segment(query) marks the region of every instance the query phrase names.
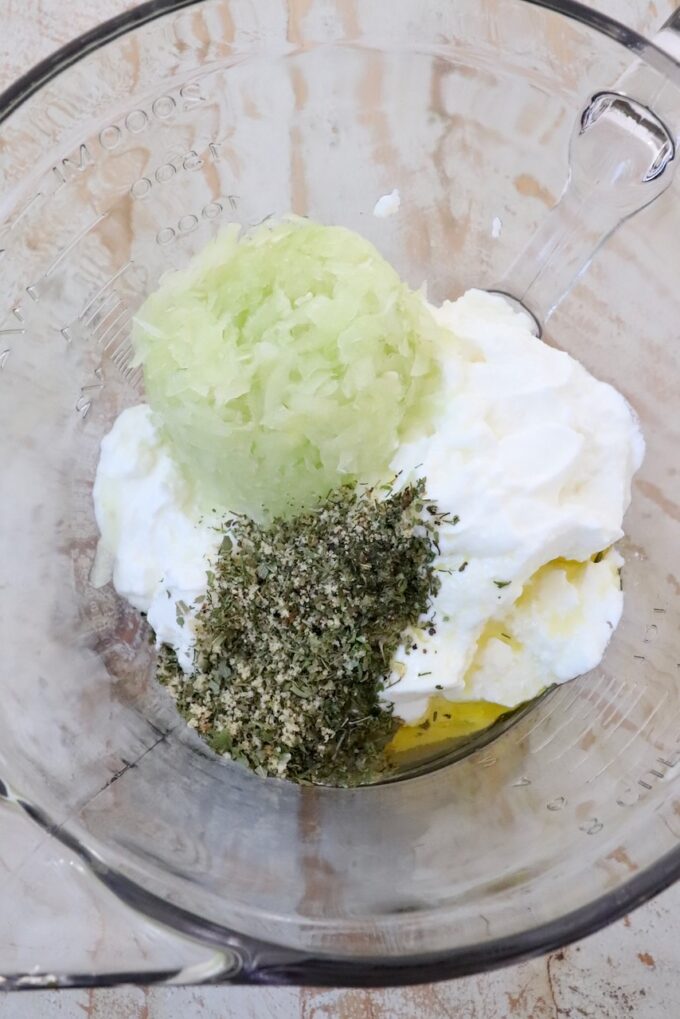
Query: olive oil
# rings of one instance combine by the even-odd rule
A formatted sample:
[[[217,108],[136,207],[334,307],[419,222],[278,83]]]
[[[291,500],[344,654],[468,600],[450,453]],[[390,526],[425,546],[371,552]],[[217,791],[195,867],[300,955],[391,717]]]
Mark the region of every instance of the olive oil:
[[[484,701],[452,702],[441,696],[431,697],[426,715],[417,723],[400,727],[388,747],[388,753],[397,766],[402,755],[415,751],[421,752],[426,748],[434,752],[437,748],[435,745],[461,740],[487,728],[510,709],[504,706]]]

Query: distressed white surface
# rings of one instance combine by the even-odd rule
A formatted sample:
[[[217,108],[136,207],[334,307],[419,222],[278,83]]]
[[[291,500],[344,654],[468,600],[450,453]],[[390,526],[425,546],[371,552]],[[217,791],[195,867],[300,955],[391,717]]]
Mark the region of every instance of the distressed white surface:
[[[0,996],[0,1019],[84,1019],[300,1019],[550,1019],[661,1019],[677,1015],[680,1007],[679,885],[619,923],[583,942],[539,960],[490,974],[447,984],[383,991],[322,991],[289,989],[187,988],[145,990],[127,987],[111,990],[45,992]],[[114,947],[122,967],[131,968],[136,957],[159,966],[189,963],[205,955],[133,920],[121,906],[91,887],[75,863],[48,844],[37,845],[32,827],[7,811],[0,809],[0,959],[7,960],[17,951],[18,931],[29,932],[36,950],[35,962],[57,949],[67,952],[79,937],[86,942],[92,967]],[[0,86],[4,86],[49,52],[95,24],[135,5],[125,0],[0,0]],[[676,6],[675,0],[591,0],[592,5],[643,31],[652,32]],[[15,870],[26,851],[31,852],[31,876],[42,866],[59,878],[49,898],[34,896],[24,873]]]

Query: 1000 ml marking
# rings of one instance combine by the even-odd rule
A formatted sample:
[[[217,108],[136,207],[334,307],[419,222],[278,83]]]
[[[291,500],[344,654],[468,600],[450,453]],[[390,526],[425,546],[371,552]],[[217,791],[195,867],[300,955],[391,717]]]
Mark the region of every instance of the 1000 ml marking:
[[[175,225],[162,227],[156,234],[156,242],[159,246],[164,247],[173,242],[178,236],[182,236],[192,232],[199,226],[201,220],[208,221],[215,220],[223,214],[224,208],[222,201],[216,200],[208,203],[201,209],[200,214],[189,213],[181,217]],[[237,196],[228,196],[227,200],[232,210],[237,207]]]

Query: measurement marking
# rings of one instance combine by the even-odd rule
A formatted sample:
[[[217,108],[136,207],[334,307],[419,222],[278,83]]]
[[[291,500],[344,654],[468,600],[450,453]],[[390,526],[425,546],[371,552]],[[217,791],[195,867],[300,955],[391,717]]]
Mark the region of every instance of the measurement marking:
[[[605,729],[609,722],[618,714],[624,713],[631,698],[635,700],[639,698],[641,692],[638,687],[622,685],[614,691],[613,699],[608,703],[599,719],[600,726]]]
[[[611,738],[621,727],[628,719],[631,713],[638,704],[644,695],[644,691],[637,691],[628,705],[626,705],[619,719],[613,727],[600,741],[602,745],[611,739]]]
[[[127,366],[127,362],[132,351],[127,343],[123,343],[114,353],[111,358],[112,362],[119,370],[123,371]]]
[[[569,776],[573,774],[586,763],[590,763],[590,756],[588,751],[584,751],[584,756],[576,760],[574,764],[569,768],[568,772]],[[559,756],[564,756],[570,752],[572,752],[582,737],[579,735],[579,739],[574,742],[571,746],[565,749],[564,754]],[[593,731],[589,729],[582,735],[584,736]]]
[[[115,339],[120,334],[121,328],[125,327],[129,322],[129,314],[126,306],[122,306],[118,314],[108,325],[101,335],[97,337],[97,341],[104,350],[108,350]],[[122,322],[121,327],[115,331],[113,335],[108,337],[104,342],[111,329],[118,325]]]
[[[93,335],[101,342],[111,326],[116,324],[120,317],[120,315],[128,312],[126,303],[116,294],[114,301],[107,308],[108,300],[102,306],[99,312],[95,313],[90,321],[99,316],[99,320],[93,329]]]
[[[115,336],[112,337],[103,349],[106,352],[113,351],[110,355],[111,360],[116,364],[116,358],[119,353],[120,347],[113,350],[115,343],[120,340],[121,336],[124,336],[128,324],[126,321],[116,332]],[[129,342],[126,335],[125,337],[125,343]]]
[[[618,696],[620,688],[617,680],[612,675],[604,674],[590,689],[590,696],[585,697],[586,705],[580,717],[589,712],[589,710],[594,712],[593,721],[598,721],[602,724],[602,719],[610,709],[612,702],[611,698]]]
[[[129,260],[113,275],[103,284],[88,303],[82,310],[79,316],[79,320],[83,320],[84,317],[96,301],[105,291],[109,286],[113,283],[133,264],[133,260]]]
[[[662,699],[655,707],[642,728],[634,733],[627,742],[623,745],[612,759],[608,762],[593,776],[586,780],[586,784],[590,784],[597,779],[609,769],[627,750],[635,741],[639,740],[645,729],[662,706],[664,702]]]
[[[568,718],[548,735],[543,742],[532,748],[532,752],[537,753],[543,750],[559,736],[564,730],[573,726],[581,721],[584,715],[588,714],[592,704],[588,702],[584,707],[583,712],[579,715],[574,715]],[[564,751],[560,750],[551,760],[557,760],[563,755]],[[576,742],[581,739],[584,733],[580,727],[576,738]]]
[[[11,348],[8,348],[0,352],[0,370],[4,369],[7,362],[11,353]]]
[[[61,251],[43,274],[43,278],[48,278],[49,276],[61,262],[83,238],[101,223],[109,215],[108,211],[98,217],[75,236],[71,242]]]
[[[580,692],[575,693],[568,705],[567,703],[563,710],[559,702],[561,699],[560,695],[562,691],[554,691],[557,696],[553,697],[554,704],[551,710],[544,716],[535,721],[532,727],[524,734],[523,739],[526,739],[534,733],[537,729],[548,721],[557,710],[563,711],[566,713],[580,696]]]
[[[610,708],[611,698],[617,696],[620,688],[618,680],[611,674],[603,673],[600,680],[592,686],[591,691],[595,693],[595,698],[585,697],[590,706],[595,709],[595,715],[593,721],[601,721],[601,717],[597,714],[601,709],[604,713]],[[601,684],[604,679],[604,685]]]
[[[132,385],[137,385],[141,380],[142,375],[141,366],[134,366],[131,362],[122,372],[123,378]]]
[[[550,761],[552,762],[559,759],[559,757],[569,754],[577,747],[582,738],[592,731],[592,727],[590,727],[583,732],[579,732],[575,739],[565,747],[563,751]],[[578,761],[569,769],[569,773],[572,774],[585,763],[589,760],[586,751],[586,756]],[[604,697],[608,690],[608,688],[614,681],[614,677],[610,677],[610,682],[603,692],[599,696]],[[604,742],[611,735],[611,731],[603,739]]]
[[[3,239],[12,233],[12,232],[37,199],[42,198],[42,193],[38,192],[29,199],[25,206],[20,210],[12,221],[3,228],[2,235]],[[6,254],[7,249],[3,248],[0,251],[0,258]]]
[[[94,308],[89,316],[82,324],[88,328],[99,315],[103,321],[118,305],[123,303],[120,297],[116,291],[112,291],[104,297],[104,299],[99,305]],[[105,312],[105,310],[110,303],[110,307]]]
[[[561,713],[566,716],[576,703],[585,699],[584,712],[592,708],[592,696],[583,697],[583,691],[578,689],[567,705],[563,708]],[[578,715],[576,716],[568,716],[563,724],[553,733],[548,735],[547,739],[536,747],[532,749],[532,753],[536,753],[545,748],[559,731],[566,725],[578,720]],[[529,732],[527,736],[534,732],[540,725],[548,721],[548,720],[560,706],[556,704],[552,711],[542,719],[537,722]],[[591,694],[595,691],[605,677],[601,675],[595,685],[587,692]]]
[[[35,202],[42,197],[42,193],[38,192],[33,196],[19,212],[16,216],[9,228],[10,231],[14,229]]]
[[[116,366],[122,377],[127,380],[127,376],[126,374],[129,369],[130,365],[128,356],[125,356],[120,362],[116,362]],[[125,352],[128,354],[130,352]]]
[[[583,700],[583,690],[576,689],[572,696],[562,710],[562,714],[566,716],[571,710]],[[603,677],[601,675],[595,685],[589,688],[592,694],[592,691],[597,689],[597,686],[601,681]],[[563,689],[565,698],[567,697],[567,690],[564,688],[560,688]],[[586,698],[586,702],[590,703],[590,698]],[[547,720],[550,716],[546,716]]]
[[[101,316],[99,321],[93,329],[93,335],[100,340],[104,337],[109,328],[119,320],[120,316],[128,311],[126,303],[116,295],[115,302],[104,311],[102,310]]]
[[[125,356],[115,363],[124,380],[128,382],[132,381],[134,375],[136,379],[136,369],[133,368],[132,361],[132,357],[133,351],[129,348],[124,350]]]
[[[127,359],[129,355],[133,353],[133,349],[126,335],[123,342],[122,342],[111,355],[111,360],[118,368]],[[119,338],[123,330],[119,330],[118,336]]]
[[[573,752],[580,742],[591,730],[591,723],[584,729],[579,725],[576,733],[572,741],[565,746],[558,750],[556,754],[549,759],[551,763],[558,761],[563,757]],[[572,717],[571,721],[576,724],[584,720],[592,711],[593,706],[591,697],[586,697],[583,711],[579,714]],[[607,693],[613,681],[613,677],[609,676],[603,690],[599,691],[598,696],[599,700],[603,699]],[[544,746],[553,740],[567,726],[562,724],[553,734]],[[584,762],[581,760],[569,770],[571,773]]]
[[[26,329],[22,328],[11,328],[7,329],[0,329],[0,336],[13,335],[23,335],[26,333]]]

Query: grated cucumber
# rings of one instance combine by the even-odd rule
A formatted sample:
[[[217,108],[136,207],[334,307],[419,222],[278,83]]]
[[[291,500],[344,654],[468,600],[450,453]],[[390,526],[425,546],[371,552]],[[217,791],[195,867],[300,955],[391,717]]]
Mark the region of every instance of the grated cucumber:
[[[351,231],[292,217],[274,226],[264,224],[240,239],[238,226],[232,224],[191,261],[187,268],[167,275],[139,312],[132,331],[137,363],[142,363],[148,399],[180,465],[212,505],[262,520],[304,509],[342,483],[372,482],[384,476],[400,442],[427,428],[441,384],[436,348],[443,334],[420,295],[408,288],[370,242]]]

